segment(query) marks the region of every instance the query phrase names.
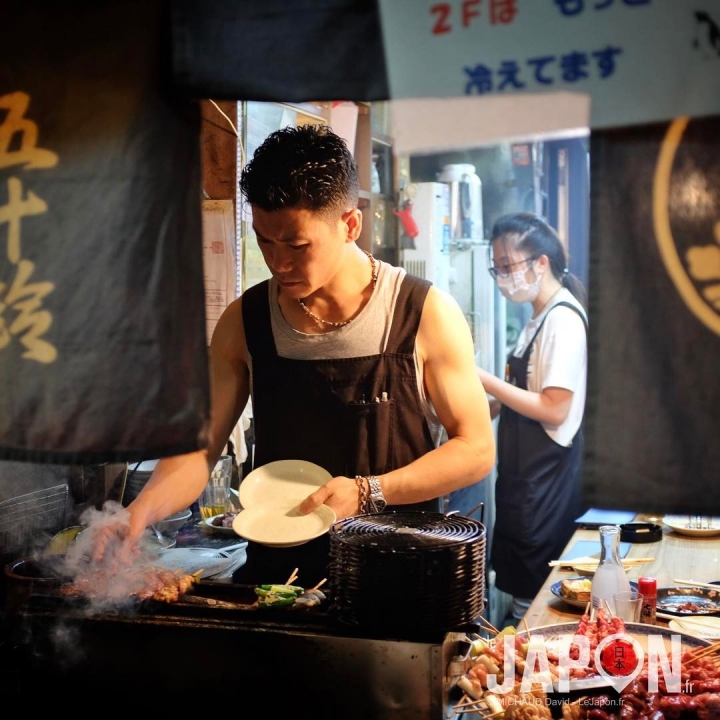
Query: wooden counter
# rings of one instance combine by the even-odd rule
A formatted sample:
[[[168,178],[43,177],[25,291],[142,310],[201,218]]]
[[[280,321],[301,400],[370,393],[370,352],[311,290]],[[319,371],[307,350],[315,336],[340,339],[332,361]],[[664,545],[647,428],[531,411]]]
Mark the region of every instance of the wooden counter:
[[[655,561],[635,566],[628,570],[628,578],[635,581],[642,576],[656,577],[658,588],[675,586],[674,578],[704,582],[720,581],[720,536],[696,537],[681,535],[663,525],[663,540],[653,543],[632,544],[625,558],[640,557],[653,557]],[[556,581],[579,575],[575,570],[556,567],[552,571],[525,615],[524,620],[530,628],[579,620],[584,609],[571,606],[555,596],[550,589]],[[562,558],[577,540],[599,541],[599,530],[577,529],[564,551]],[[635,520],[661,523],[657,518],[638,514]],[[658,619],[658,625],[666,625],[666,621]],[[525,627],[522,620],[518,626]]]

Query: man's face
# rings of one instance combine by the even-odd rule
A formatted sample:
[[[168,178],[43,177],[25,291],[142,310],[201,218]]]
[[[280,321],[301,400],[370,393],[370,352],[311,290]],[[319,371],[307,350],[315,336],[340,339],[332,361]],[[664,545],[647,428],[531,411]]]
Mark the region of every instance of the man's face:
[[[253,225],[260,250],[269,269],[277,281],[283,294],[292,298],[304,298],[330,282],[339,270],[347,244],[355,239],[353,222],[359,210],[351,210],[334,219],[306,210],[289,208],[269,212],[253,206]]]

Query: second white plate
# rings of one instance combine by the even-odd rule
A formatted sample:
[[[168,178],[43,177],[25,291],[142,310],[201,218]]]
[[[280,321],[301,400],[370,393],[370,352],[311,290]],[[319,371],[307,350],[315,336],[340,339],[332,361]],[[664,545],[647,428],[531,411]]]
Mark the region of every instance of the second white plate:
[[[296,503],[292,506],[267,505],[259,507],[246,508],[237,515],[233,523],[233,528],[237,534],[246,539],[265,545],[276,547],[290,547],[303,544],[325,533],[336,520],[336,514],[330,507],[323,505],[307,515],[300,514]]]

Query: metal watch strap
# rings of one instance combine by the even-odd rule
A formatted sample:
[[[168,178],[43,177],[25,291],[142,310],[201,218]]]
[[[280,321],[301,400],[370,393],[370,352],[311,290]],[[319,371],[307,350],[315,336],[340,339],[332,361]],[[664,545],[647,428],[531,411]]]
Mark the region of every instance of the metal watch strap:
[[[379,479],[377,476],[372,475],[368,476],[369,496],[369,501],[375,512],[383,512],[387,506],[387,502],[382,491]]]

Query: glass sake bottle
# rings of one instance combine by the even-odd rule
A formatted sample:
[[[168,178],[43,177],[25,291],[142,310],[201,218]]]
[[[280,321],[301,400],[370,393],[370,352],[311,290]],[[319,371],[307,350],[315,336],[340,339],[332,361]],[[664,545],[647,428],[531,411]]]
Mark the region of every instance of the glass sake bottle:
[[[601,547],[601,555],[598,567],[593,577],[591,591],[591,601],[594,609],[602,608],[607,611],[608,605],[614,614],[615,610],[614,595],[619,592],[631,590],[631,586],[619,555],[619,546],[621,530],[618,525],[606,525],[599,528]]]

